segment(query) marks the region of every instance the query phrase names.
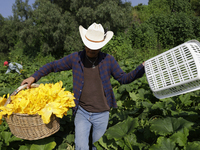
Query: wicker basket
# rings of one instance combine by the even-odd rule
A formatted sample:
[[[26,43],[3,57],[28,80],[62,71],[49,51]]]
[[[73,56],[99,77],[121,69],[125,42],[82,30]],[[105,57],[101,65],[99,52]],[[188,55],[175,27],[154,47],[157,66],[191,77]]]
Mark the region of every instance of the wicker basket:
[[[13,113],[9,118],[6,116],[4,116],[5,119],[8,124],[11,131],[13,135],[14,135],[17,137],[28,140],[36,140],[44,138],[50,136],[55,133],[60,129],[59,119],[54,115],[51,116],[51,121],[47,124],[43,123],[43,121],[39,115],[38,114],[34,115],[22,114],[17,113]],[[10,95],[15,95],[21,90],[26,88],[28,84],[24,84],[26,85],[21,86]],[[11,100],[10,97],[9,97],[5,104],[5,105],[9,104]],[[32,84],[31,87],[37,87],[40,85],[38,84]]]

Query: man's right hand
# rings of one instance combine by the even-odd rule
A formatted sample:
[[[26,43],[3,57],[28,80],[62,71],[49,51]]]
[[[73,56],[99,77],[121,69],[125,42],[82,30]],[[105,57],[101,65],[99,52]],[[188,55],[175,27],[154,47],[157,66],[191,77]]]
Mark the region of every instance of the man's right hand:
[[[25,79],[22,81],[21,86],[25,84],[29,84],[27,86],[27,88],[30,88],[32,83],[36,82],[35,81],[35,78],[34,77],[30,77],[26,79]]]

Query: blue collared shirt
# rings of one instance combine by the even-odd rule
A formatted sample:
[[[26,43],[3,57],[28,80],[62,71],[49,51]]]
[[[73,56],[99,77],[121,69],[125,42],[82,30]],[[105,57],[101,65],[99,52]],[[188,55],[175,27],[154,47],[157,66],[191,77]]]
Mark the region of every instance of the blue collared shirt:
[[[99,67],[100,77],[102,81],[104,92],[106,96],[108,105],[112,107],[116,108],[117,106],[110,80],[111,76],[112,76],[121,84],[126,84],[130,83],[136,79],[142,77],[145,72],[144,70],[144,66],[141,64],[134,70],[128,73],[126,73],[122,70],[117,62],[114,57],[110,55],[105,53],[99,52]],[[61,59],[48,63],[42,67],[31,76],[35,78],[36,82],[42,77],[52,72],[58,72],[62,71],[71,70],[72,68],[73,76],[73,91],[75,98],[76,107],[73,109],[75,113],[78,106],[84,83],[84,76],[83,69],[84,67],[82,62],[83,58],[86,54],[85,55],[85,50],[82,51],[73,53],[64,57]]]

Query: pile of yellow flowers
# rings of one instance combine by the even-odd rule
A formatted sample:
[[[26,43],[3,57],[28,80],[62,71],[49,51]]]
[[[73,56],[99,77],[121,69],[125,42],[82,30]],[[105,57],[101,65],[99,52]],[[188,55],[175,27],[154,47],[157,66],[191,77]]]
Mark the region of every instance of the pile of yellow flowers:
[[[11,96],[11,102],[5,106],[4,105],[7,100],[5,97],[6,95],[3,95],[3,97],[0,97],[0,121],[5,114],[8,118],[12,113],[29,114],[29,115],[38,114],[40,115],[44,123],[47,124],[50,122],[50,118],[52,114],[54,114],[58,117],[62,119],[63,115],[67,115],[67,111],[72,107],[75,107],[74,96],[74,94],[68,91],[65,91],[65,88],[62,88],[63,84],[62,81],[61,81],[54,84],[48,83],[50,84],[40,84],[39,87],[35,88],[25,89],[19,92],[18,94]],[[8,98],[10,96],[8,95],[7,95]],[[0,123],[1,125],[1,120]]]

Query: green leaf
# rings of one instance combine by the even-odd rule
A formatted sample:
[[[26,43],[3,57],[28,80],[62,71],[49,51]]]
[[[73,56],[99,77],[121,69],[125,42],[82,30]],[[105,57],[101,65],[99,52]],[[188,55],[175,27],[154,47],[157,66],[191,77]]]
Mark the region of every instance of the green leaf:
[[[37,145],[35,144],[31,145],[31,146],[30,150],[53,150],[54,147],[55,149],[56,143],[57,142],[50,142],[50,143],[43,145]]]
[[[108,139],[112,139],[112,138],[116,139],[120,139],[125,136],[133,132],[134,129],[139,126],[138,120],[139,119],[135,118],[134,119],[130,117],[127,118],[127,119],[122,122],[120,122],[113,126],[108,129],[106,133],[105,133]]]
[[[106,137],[107,136],[102,136],[98,141],[98,142],[102,147],[107,148],[107,141],[108,141]],[[97,143],[97,142],[96,141],[96,143]],[[96,144],[95,145],[96,147]]]
[[[117,106],[120,107],[122,107],[122,101],[118,100],[117,102]]]
[[[186,150],[199,150],[200,146],[200,142],[199,141],[195,141],[193,142],[188,142],[188,144],[185,149]]]
[[[127,85],[126,87],[126,91],[129,92],[133,90],[133,89],[132,85]]]
[[[157,144],[155,144],[152,146],[151,146],[149,150],[174,150],[175,148],[175,141],[174,143],[171,139],[163,137],[159,137],[157,140]]]
[[[137,138],[135,134],[131,134],[127,135],[125,138],[124,136],[124,140],[125,142],[127,147],[132,150],[138,150],[143,148],[144,146],[145,145],[137,142]]]
[[[24,140],[15,136],[11,136],[10,140],[8,141],[11,142],[18,141],[22,141]]]
[[[96,142],[94,144],[97,148],[98,150],[103,148],[106,149],[111,149],[109,148],[116,149],[117,150],[118,148],[117,142],[113,139],[110,140],[109,141],[105,135],[103,136]]]
[[[126,145],[125,144],[124,150],[130,150],[130,148]]]
[[[108,145],[108,150],[112,149],[117,150],[118,150],[118,144],[117,146],[116,142],[112,142],[112,143]],[[113,139],[113,141],[114,141],[114,140]]]
[[[135,134],[131,134],[129,135],[128,135],[124,138],[126,143],[127,143],[128,146],[132,145],[136,145],[137,141],[137,138]]]
[[[156,102],[152,107],[152,109],[161,109],[165,108],[165,102]]]
[[[171,110],[171,115],[175,117],[180,117],[189,118],[187,119],[193,122],[195,122],[197,119],[198,121],[199,115],[197,112],[191,111],[177,110],[175,111]]]
[[[70,143],[74,142],[74,139],[75,135],[73,134],[69,134],[68,136],[67,134],[66,140],[69,144]]]
[[[187,143],[187,138],[189,134],[189,130],[186,128],[184,128],[184,132],[181,132],[179,131],[173,134],[170,138],[170,139],[176,143],[178,143],[180,147],[181,146],[185,146]]]
[[[98,150],[105,150],[105,148],[102,148],[100,144],[97,142],[95,142],[94,145]]]
[[[181,99],[182,104],[186,105],[184,106],[189,106],[192,102],[190,99],[190,95],[188,94],[183,95],[185,94],[183,94],[179,96],[180,101]]]
[[[138,94],[137,94],[134,92],[129,92],[129,94],[132,100],[137,101],[139,98]]]
[[[145,94],[147,94],[149,92],[145,90],[146,89],[141,88],[138,90],[139,98],[143,100],[144,98],[145,100]]]
[[[124,120],[128,118],[128,116],[129,112],[125,111],[120,111],[120,112],[113,115],[113,117],[116,117],[120,120]]]
[[[145,102],[141,102],[141,105],[145,108],[151,108],[152,107],[152,103],[147,101],[143,101]]]
[[[126,85],[121,85],[118,90],[119,90],[119,93],[122,93],[126,91]]]
[[[20,146],[19,150],[30,150],[31,146],[32,145],[25,145],[27,146],[23,145],[21,146]]]
[[[46,139],[42,139],[37,141],[33,144],[31,146],[30,150],[53,150],[55,148],[56,144],[55,140],[53,139],[55,138],[44,138]]]
[[[1,132],[8,129],[9,128],[8,125],[4,119],[3,117],[2,119],[3,121],[1,125],[0,126],[0,130]]]
[[[184,128],[188,128],[189,129],[194,123],[188,121],[180,117],[181,118],[166,117],[168,118],[161,119],[157,119],[152,121],[150,129],[151,131],[156,133],[160,135],[168,135],[178,131],[183,131]]]
[[[0,142],[0,150],[1,150],[2,146],[3,146],[3,142]]]
[[[120,98],[122,94],[119,94],[117,90],[118,89],[113,88],[114,95],[116,99],[120,99]]]
[[[121,140],[117,140],[116,143],[118,145],[123,149],[125,145],[125,143],[123,139],[119,139]]]
[[[12,137],[12,133],[11,132],[7,132],[5,131],[1,133],[1,136],[4,140],[6,145],[9,146],[9,144],[12,140],[11,135]]]

